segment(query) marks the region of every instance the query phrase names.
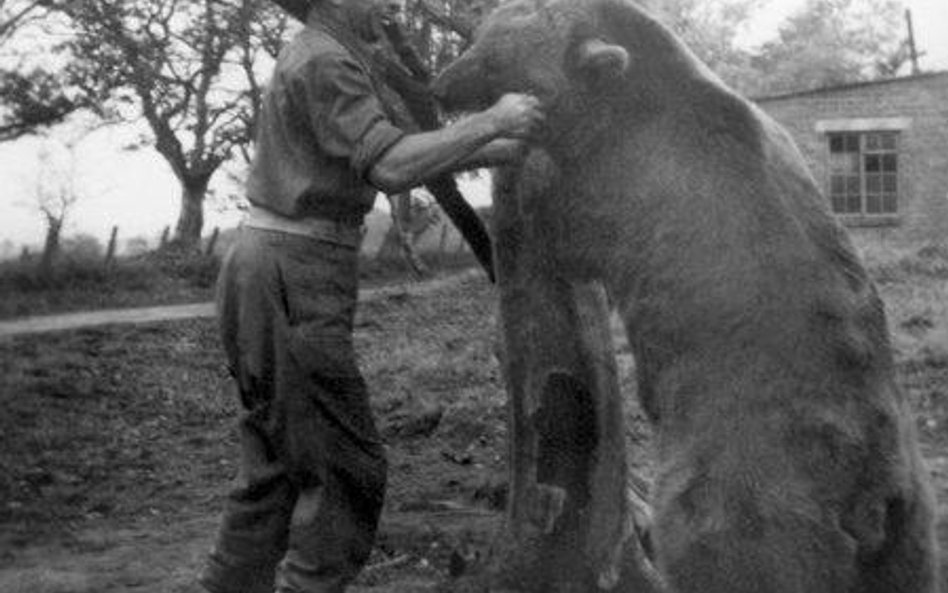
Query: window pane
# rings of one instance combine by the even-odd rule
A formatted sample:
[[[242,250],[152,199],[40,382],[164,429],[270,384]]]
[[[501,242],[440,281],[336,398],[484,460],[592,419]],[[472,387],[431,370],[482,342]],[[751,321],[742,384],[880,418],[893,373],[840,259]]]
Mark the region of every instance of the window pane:
[[[829,141],[830,152],[839,154],[846,153],[859,153],[859,138],[858,134],[849,134],[837,133],[828,135]]]
[[[897,213],[897,196],[894,194],[885,194],[883,197],[883,211],[886,213]]]
[[[881,170],[882,162],[882,156],[873,154],[871,155],[866,155],[865,160],[865,170],[868,172],[877,172]]]
[[[886,154],[881,156],[881,160],[882,170],[889,172],[895,172],[897,169],[897,158],[896,154]]]
[[[866,174],[866,192],[869,194],[878,194],[882,192],[882,180],[881,175],[877,174]]]
[[[831,186],[830,193],[833,195],[839,195],[845,193],[846,184],[844,176],[837,175],[833,175],[831,178]]]
[[[843,137],[838,134],[833,134],[829,136],[829,145],[831,153],[842,153],[844,148]]]
[[[832,198],[832,208],[834,212],[841,213],[846,213],[846,200],[845,196],[838,195],[834,195]]]
[[[897,189],[897,176],[893,174],[883,174],[883,190],[887,193],[896,193]]]
[[[896,150],[896,143],[897,133],[885,133],[881,135],[881,147],[886,150]]]
[[[882,200],[881,196],[877,195],[867,195],[866,200],[866,212],[870,214],[876,214],[881,213],[882,209]]]
[[[866,150],[873,151],[878,150],[881,146],[881,140],[879,134],[866,134]]]
[[[859,195],[851,195],[847,197],[846,206],[846,212],[855,213],[861,212],[861,201]]]
[[[860,183],[859,177],[851,176],[846,177],[846,184],[847,194],[854,195],[858,197],[861,192]]]
[[[850,153],[840,153],[831,155],[830,160],[830,171],[834,173],[859,173],[859,159],[858,154]]]

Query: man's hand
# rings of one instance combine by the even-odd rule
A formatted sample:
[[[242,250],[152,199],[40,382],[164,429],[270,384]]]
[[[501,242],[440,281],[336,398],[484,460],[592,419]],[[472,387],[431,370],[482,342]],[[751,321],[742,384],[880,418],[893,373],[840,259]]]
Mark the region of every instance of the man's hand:
[[[495,105],[488,109],[488,113],[492,116],[498,129],[500,138],[527,139],[535,135],[540,129],[544,121],[545,117],[541,109],[539,100],[532,95],[517,93],[510,93],[502,96]]]
[[[368,179],[378,190],[389,194],[402,192],[440,174],[476,167],[512,164],[522,157],[526,148],[525,142],[536,136],[545,120],[539,100],[531,95],[515,93],[504,95],[494,106],[464,118],[442,129],[405,135],[384,152],[368,173]]]

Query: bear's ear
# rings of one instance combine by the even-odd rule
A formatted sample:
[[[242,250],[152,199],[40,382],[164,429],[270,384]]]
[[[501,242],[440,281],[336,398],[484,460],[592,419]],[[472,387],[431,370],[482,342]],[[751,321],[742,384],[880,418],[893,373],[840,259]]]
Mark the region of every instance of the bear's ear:
[[[577,47],[577,59],[576,64],[580,72],[602,80],[612,79],[621,77],[629,67],[630,59],[628,51],[620,45],[609,43],[598,38],[592,38],[581,41]]]

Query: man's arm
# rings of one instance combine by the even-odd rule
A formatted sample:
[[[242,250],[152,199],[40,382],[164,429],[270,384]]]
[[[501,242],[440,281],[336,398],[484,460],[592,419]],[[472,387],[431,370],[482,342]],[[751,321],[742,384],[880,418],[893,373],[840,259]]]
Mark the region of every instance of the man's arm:
[[[484,168],[498,167],[515,163],[523,159],[528,149],[528,145],[524,140],[501,138],[492,141],[478,149],[473,153],[459,162],[456,168],[451,172],[458,172]]]
[[[421,184],[427,179],[443,173],[510,162],[516,158],[520,149],[518,140],[528,138],[544,120],[537,99],[529,95],[509,94],[503,97],[491,108],[469,116],[443,129],[404,136],[383,154],[369,170],[367,179],[384,193],[399,193]]]

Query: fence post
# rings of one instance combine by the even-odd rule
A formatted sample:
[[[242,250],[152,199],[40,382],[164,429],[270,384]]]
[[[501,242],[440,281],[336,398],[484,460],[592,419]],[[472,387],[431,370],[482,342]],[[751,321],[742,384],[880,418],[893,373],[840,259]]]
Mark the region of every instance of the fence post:
[[[445,263],[446,252],[449,233],[449,229],[450,223],[443,222],[439,241],[438,256],[438,261],[439,267],[444,267]]]
[[[159,249],[164,249],[168,242],[170,231],[170,225],[165,227],[160,238]]]
[[[107,270],[111,266],[114,260],[117,244],[118,227],[116,224],[112,229],[109,242],[108,244],[104,261],[104,266]]]
[[[215,227],[210,238],[206,247],[205,255],[209,256],[213,254],[215,246],[219,236],[219,227]]]

